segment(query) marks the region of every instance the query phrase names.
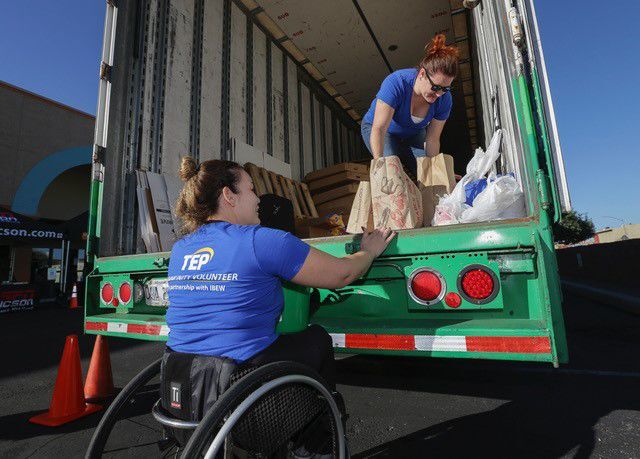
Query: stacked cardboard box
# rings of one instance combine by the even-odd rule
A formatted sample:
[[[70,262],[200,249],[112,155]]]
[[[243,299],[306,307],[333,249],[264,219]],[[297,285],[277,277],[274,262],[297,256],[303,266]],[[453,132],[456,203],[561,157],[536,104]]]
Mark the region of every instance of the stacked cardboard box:
[[[369,168],[368,164],[355,163],[348,162],[335,165],[319,170],[310,173],[305,176],[305,181],[308,185],[312,197],[319,215],[324,216],[334,213],[341,214],[346,224],[360,181],[369,181]]]
[[[140,235],[148,252],[170,251],[179,231],[180,222],[175,215],[175,206],[181,187],[181,183],[177,177],[159,174],[148,171],[136,170],[136,176],[139,225]]]

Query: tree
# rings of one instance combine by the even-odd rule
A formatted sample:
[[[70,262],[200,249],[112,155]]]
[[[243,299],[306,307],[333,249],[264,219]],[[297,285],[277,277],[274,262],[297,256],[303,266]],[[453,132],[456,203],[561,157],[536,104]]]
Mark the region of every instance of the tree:
[[[572,244],[583,241],[591,237],[595,234],[595,226],[591,219],[585,214],[581,214],[574,211],[563,212],[562,217],[560,222],[554,225],[554,235],[555,241],[564,244]]]

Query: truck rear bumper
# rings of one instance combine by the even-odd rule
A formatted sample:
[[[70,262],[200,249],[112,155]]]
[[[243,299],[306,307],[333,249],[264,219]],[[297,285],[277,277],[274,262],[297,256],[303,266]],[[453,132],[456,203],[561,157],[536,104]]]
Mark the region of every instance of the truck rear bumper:
[[[404,335],[336,333],[330,333],[336,351],[354,354],[408,355],[430,357],[491,359],[554,362],[553,357],[550,336],[475,336],[453,335]]]

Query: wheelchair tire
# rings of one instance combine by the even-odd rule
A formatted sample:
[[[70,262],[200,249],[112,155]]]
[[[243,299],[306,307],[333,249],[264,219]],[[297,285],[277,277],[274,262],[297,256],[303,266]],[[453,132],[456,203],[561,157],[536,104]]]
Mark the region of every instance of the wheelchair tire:
[[[275,362],[260,367],[240,379],[224,392],[214,405],[205,415],[182,452],[181,458],[187,458],[202,457],[207,451],[212,440],[218,432],[218,426],[226,424],[241,403],[264,385],[279,378],[291,376],[297,376],[306,377],[316,381],[330,394],[331,392],[325,380],[314,370],[306,366],[293,362]],[[343,459],[346,455],[345,436],[339,411],[334,399],[330,395],[331,401],[327,400],[332,412],[334,442],[338,449],[338,458]],[[334,412],[338,411],[338,417]]]
[[[105,446],[111,432],[117,420],[117,416],[139,389],[160,373],[161,359],[158,359],[140,372],[125,386],[113,400],[104,414],[95,430],[85,454],[85,459],[96,459],[101,458]]]

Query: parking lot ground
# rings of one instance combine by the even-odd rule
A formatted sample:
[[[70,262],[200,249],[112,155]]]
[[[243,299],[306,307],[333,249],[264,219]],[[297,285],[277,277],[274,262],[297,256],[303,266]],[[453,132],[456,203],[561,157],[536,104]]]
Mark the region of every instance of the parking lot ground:
[[[353,356],[338,360],[339,389],[344,394],[350,415],[347,427],[351,453],[356,458],[396,457],[401,458],[482,456],[503,457],[640,457],[640,317],[581,298],[568,295],[564,303],[571,364],[555,369],[548,365],[507,362]],[[44,309],[0,317],[3,347],[0,381],[0,457],[81,457],[100,418],[100,412],[58,428],[48,428],[27,423],[28,418],[48,408],[65,335],[78,332],[83,369],[87,370],[94,337],[81,335],[81,312],[62,309]],[[158,396],[153,381],[147,392],[140,395],[113,431],[104,457],[159,457],[156,441],[160,438],[159,428],[148,412]],[[109,339],[115,385],[121,388],[139,371],[162,354],[163,344],[122,339]]]

